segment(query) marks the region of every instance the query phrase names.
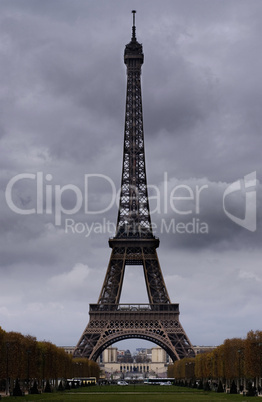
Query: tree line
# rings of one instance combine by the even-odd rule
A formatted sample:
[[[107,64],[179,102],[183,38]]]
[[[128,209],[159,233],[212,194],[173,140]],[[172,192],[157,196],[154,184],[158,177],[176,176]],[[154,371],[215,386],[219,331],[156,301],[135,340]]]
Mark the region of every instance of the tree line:
[[[218,386],[220,383],[223,390],[230,390],[235,383],[236,392],[247,390],[250,385],[260,391],[262,387],[262,331],[249,331],[245,339],[240,338],[226,339],[223,344],[213,349],[212,351],[199,354],[192,358],[185,358],[174,362],[168,369],[168,376],[173,377],[178,381],[189,384],[199,383]]]
[[[46,382],[56,385],[58,384],[58,379],[66,379],[76,377],[95,377],[98,379],[100,370],[98,364],[85,358],[74,358],[65,352],[64,349],[46,341],[37,341],[35,337],[28,335],[25,336],[17,332],[6,332],[0,326],[0,386],[2,390],[7,389],[7,385],[12,385],[16,379],[25,383],[29,387],[32,382],[36,382],[39,387],[43,387]]]

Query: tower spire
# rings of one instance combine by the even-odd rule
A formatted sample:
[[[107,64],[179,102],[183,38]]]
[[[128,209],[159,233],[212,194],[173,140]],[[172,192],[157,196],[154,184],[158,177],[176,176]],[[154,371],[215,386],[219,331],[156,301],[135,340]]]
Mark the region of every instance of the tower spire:
[[[132,41],[136,41],[136,33],[135,18],[136,10],[132,10],[133,18],[132,34]]]

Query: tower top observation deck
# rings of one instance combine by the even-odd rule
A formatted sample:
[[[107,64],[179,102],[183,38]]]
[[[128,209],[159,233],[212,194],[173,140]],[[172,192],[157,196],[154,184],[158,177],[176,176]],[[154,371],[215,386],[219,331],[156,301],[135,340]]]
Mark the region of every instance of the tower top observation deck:
[[[132,35],[130,43],[126,45],[124,55],[124,61],[128,66],[128,61],[135,58],[140,60],[141,65],[142,65],[144,60],[143,49],[142,44],[138,43],[136,36],[135,16],[136,12],[135,10],[132,11],[133,15],[133,18]]]

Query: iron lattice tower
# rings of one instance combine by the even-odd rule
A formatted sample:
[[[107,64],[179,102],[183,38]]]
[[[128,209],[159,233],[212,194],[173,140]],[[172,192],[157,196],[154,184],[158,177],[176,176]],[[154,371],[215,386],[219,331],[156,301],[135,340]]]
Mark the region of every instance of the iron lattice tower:
[[[147,339],[161,346],[175,360],[194,355],[193,347],[179,321],[179,304],[172,304],[167,291],[160,266],[156,250],[159,245],[159,239],[153,235],[149,206],[145,162],[144,139],[141,87],[141,69],[144,59],[142,45],[136,40],[135,11],[132,11],[133,17],[132,37],[130,43],[125,46],[124,61],[127,67],[127,79],[125,125],[121,190],[116,232],[115,237],[109,240],[109,245],[112,249],[111,255],[101,292],[97,304],[90,304],[90,320],[79,341],[74,351],[74,357],[81,356],[96,360],[105,348],[122,339],[135,338]],[[149,304],[119,304],[126,265],[142,265],[145,278]]]

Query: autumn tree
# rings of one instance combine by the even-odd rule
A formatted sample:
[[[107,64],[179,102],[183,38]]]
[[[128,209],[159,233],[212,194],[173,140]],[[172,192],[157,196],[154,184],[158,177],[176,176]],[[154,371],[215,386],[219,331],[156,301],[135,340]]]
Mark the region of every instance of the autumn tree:
[[[231,339],[226,339],[224,342],[224,354],[225,370],[225,374],[226,378],[232,380],[240,377],[242,373],[243,362],[240,360],[243,359],[242,352],[244,349],[244,342],[242,339],[238,338],[233,338]]]
[[[245,358],[245,374],[247,378],[254,378],[262,376],[262,331],[251,331],[247,333],[247,337],[244,342],[245,346],[244,352]]]

